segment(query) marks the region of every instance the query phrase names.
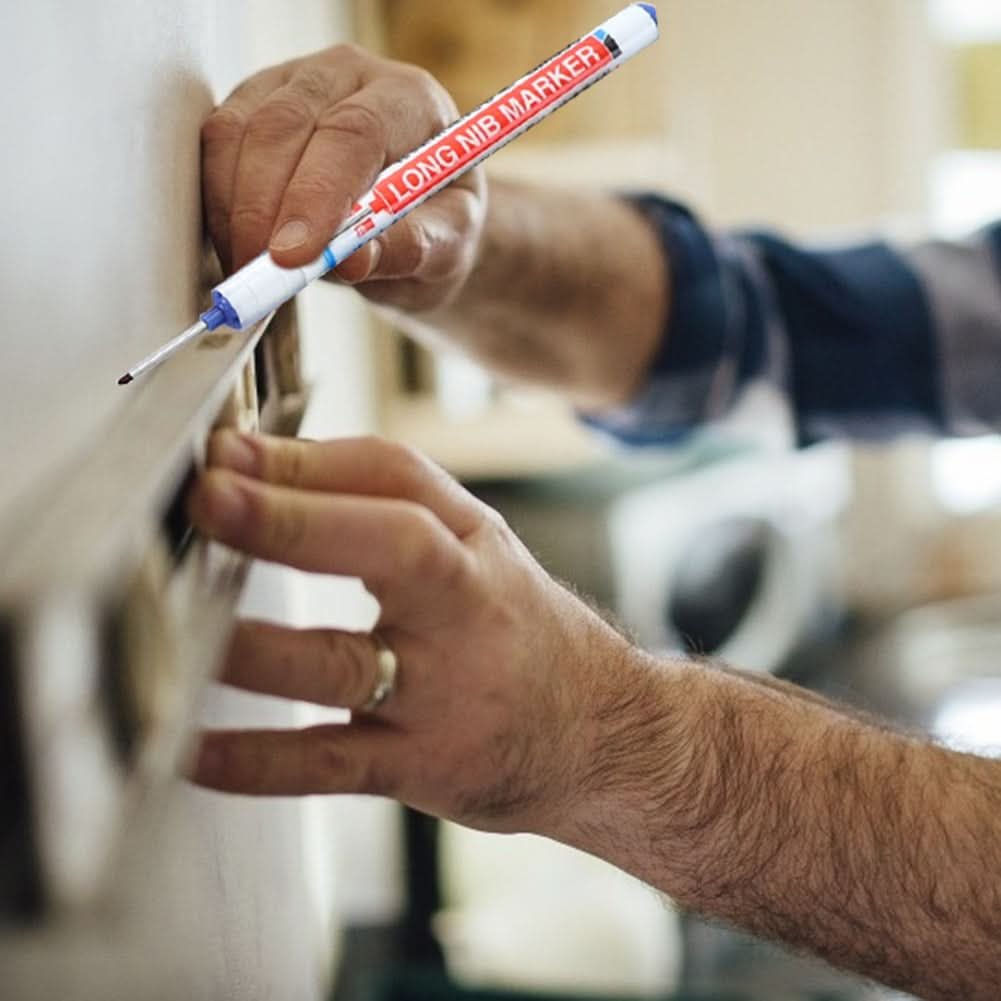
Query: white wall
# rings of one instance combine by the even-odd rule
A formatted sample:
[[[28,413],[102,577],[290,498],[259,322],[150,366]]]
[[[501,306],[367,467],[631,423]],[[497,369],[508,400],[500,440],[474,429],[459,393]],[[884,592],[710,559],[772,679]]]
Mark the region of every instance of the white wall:
[[[4,233],[0,286],[4,328],[0,343],[0,459],[0,523],[17,502],[50,480],[58,489],[59,468],[115,419],[126,393],[114,384],[123,369],[189,323],[197,313],[200,243],[199,124],[212,105],[245,75],[265,65],[329,44],[346,33],[340,4],[332,0],[281,0],[69,3],[39,0],[5,7],[0,18],[0,54],[7,86],[0,113],[6,153],[0,162],[0,224]],[[319,999],[327,991],[338,911],[332,817],[314,803],[239,800],[203,793],[180,781],[131,834],[106,907],[55,927],[0,935],[0,994],[24,1001],[62,997],[81,999]],[[305,718],[297,707],[217,689],[205,699],[204,718],[215,725],[296,725]],[[292,623],[309,615],[301,584],[276,571],[254,574],[245,607]],[[336,614],[342,625],[361,625],[369,605],[348,585]],[[349,330],[357,318],[336,299],[324,305],[324,325]],[[312,427],[331,434],[348,411],[334,409]],[[339,371],[349,385],[363,385],[344,365]],[[366,413],[362,400],[352,400],[351,414]]]

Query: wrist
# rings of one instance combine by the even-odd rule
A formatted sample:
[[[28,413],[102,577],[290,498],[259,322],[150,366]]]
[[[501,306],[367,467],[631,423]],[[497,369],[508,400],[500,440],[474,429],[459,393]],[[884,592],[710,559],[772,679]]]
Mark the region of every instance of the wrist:
[[[414,319],[459,341],[471,355],[503,377],[564,391],[576,405],[589,410],[607,409],[626,401],[642,382],[660,340],[669,296],[668,267],[650,223],[629,203],[612,195],[564,191],[492,180],[483,225],[471,254],[470,267],[445,304]]]
[[[684,816],[699,808],[693,794],[699,780],[696,765],[699,705],[691,698],[691,677],[701,671],[697,665],[680,658],[656,658],[619,637],[620,645],[606,652],[590,676],[589,696],[578,718],[574,796],[557,820],[558,829],[542,832],[639,875],[660,852],[665,835],[684,824]]]

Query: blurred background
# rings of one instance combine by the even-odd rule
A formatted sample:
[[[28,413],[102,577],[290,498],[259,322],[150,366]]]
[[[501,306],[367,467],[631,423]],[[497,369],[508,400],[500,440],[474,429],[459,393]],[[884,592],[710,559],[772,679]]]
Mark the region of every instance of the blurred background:
[[[779,674],[982,749],[1001,744],[1001,599],[1001,438],[938,443],[913,438],[873,449],[828,445],[792,453],[783,413],[755,412],[753,421],[712,431],[679,450],[626,455],[588,433],[560,399],[499,384],[464,358],[429,354],[375,319],[373,419],[380,430],[425,449],[502,512],[548,568],[609,607],[644,645],[663,650],[691,647],[719,654],[738,666]],[[903,242],[934,234],[959,236],[1001,215],[1001,12],[992,0],[761,0],[663,1],[661,41],[640,59],[488,162],[489,173],[570,187],[670,192],[717,226],[768,225],[805,241],[829,244],[882,233]],[[889,994],[688,917],[601,864],[531,838],[493,838],[444,826],[438,837],[441,907],[432,922],[449,970],[464,983],[571,992],[648,995],[675,989],[775,1000],[821,996],[875,999]],[[531,66],[609,10],[603,2],[367,2],[356,27],[364,43],[432,70],[466,111],[508,81],[512,64]]]
[[[377,431],[420,447],[498,509],[551,571],[607,607],[639,643],[654,651],[700,649],[752,670],[775,673],[990,754],[1001,739],[1001,437],[944,442],[908,439],[874,449],[830,444],[793,452],[786,414],[766,406],[673,449],[627,453],[586,429],[558,397],[502,385],[462,357],[426,353],[345,288],[308,288],[298,306],[303,374],[312,394],[300,433],[314,438]],[[595,860],[536,838],[477,835],[365,797],[292,804],[220,804],[205,794],[174,790],[116,879],[122,910],[106,900],[69,923],[34,931],[5,926],[0,938],[0,997],[169,997],[140,972],[208,970],[220,989],[185,987],[187,997],[390,999],[499,995],[875,1001],[891,994],[677,911],[667,899]],[[490,174],[592,189],[663,192],[688,203],[712,226],[768,226],[805,241],[832,243],[880,233],[901,241],[966,233],[1001,214],[1001,6],[994,0],[660,0],[661,42],[488,162]],[[161,26],[152,12],[138,34],[127,3],[113,3],[93,31],[96,45],[173,46],[202,87],[190,125],[244,76],[266,65],[345,39],[424,66],[445,83],[464,112],[619,8],[606,0],[307,0],[300,3],[219,1],[215,6],[178,3]],[[242,612],[301,625],[368,626],[378,611],[359,583],[257,566],[245,590]],[[89,421],[115,420],[101,401],[71,422],[53,402],[27,431],[7,424],[25,489]],[[320,714],[210,687],[200,719],[307,723]],[[50,4],[10,17],[11,61],[30,30],[58,40],[68,31]],[[194,248],[197,223],[196,130],[188,129],[187,223]],[[44,384],[52,400],[62,400],[57,362],[47,357]],[[268,826],[280,808],[283,853],[276,863]],[[184,902],[207,885],[219,894],[191,910]],[[217,934],[223,943],[210,964],[197,957]],[[310,971],[294,988],[287,977],[292,961]],[[131,189],[122,184],[107,193],[125,205]]]

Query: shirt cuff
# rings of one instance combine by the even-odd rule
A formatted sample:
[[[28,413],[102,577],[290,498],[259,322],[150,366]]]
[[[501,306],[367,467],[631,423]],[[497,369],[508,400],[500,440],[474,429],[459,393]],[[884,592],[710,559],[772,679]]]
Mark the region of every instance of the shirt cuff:
[[[583,423],[629,445],[674,444],[723,410],[733,395],[741,346],[727,317],[727,269],[723,266],[713,240],[691,212],[679,204],[657,195],[631,195],[627,200],[649,220],[663,248],[670,270],[670,303],[666,323],[643,386],[629,403],[600,415],[580,414]]]

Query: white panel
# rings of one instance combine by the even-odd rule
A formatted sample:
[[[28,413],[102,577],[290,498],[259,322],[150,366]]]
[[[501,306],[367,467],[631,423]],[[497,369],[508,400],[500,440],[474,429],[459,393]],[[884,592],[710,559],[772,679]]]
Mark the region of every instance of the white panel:
[[[200,257],[199,124],[214,102],[251,70],[334,42],[343,32],[335,0],[302,0],[293,5],[275,0],[176,0],[165,2],[35,0],[29,4],[5,4],[0,19],[0,54],[8,83],[0,111],[6,153],[0,160],[0,226],[5,237],[0,275],[3,333],[0,339],[0,454],[6,473],[0,480],[0,524],[29,496],[50,482],[58,489],[59,469],[118,416],[125,394],[143,387],[118,388],[116,379],[126,366],[191,322],[199,304],[198,270]],[[303,803],[242,801],[203,793],[179,781],[166,800],[147,810],[133,830],[107,908],[57,927],[0,936],[0,993],[26,1001],[64,996],[79,999],[317,999],[325,995],[332,951],[332,875],[322,847],[331,832],[327,814]],[[299,720],[295,707],[216,691],[205,701],[206,718],[214,723],[288,725]],[[252,606],[294,619],[288,583],[278,574],[250,591]]]

